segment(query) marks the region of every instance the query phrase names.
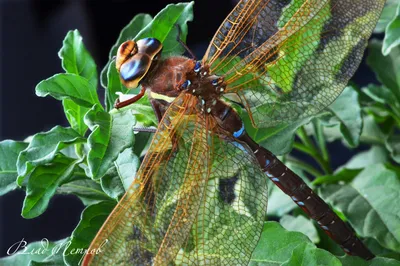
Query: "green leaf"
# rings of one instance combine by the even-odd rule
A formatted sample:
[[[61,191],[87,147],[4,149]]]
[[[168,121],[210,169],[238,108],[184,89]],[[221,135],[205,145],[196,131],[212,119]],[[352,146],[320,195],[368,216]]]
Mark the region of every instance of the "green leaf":
[[[62,62],[62,66],[66,73],[75,74],[85,78],[97,89],[97,72],[96,65],[94,60],[89,53],[83,43],[82,37],[77,29],[73,31],[69,31],[63,41],[63,46],[58,54]]]
[[[5,140],[0,143],[0,159],[1,157],[0,164],[0,196],[4,195],[9,192],[17,188],[17,185],[16,181],[18,174],[17,170],[17,166],[16,166],[19,153],[27,147],[29,143],[22,142],[18,142],[10,140]]]
[[[75,168],[80,162],[80,160],[76,160],[66,157],[63,155],[58,155],[49,163],[36,167],[31,174],[26,187],[26,197],[25,197],[22,209],[22,216],[27,219],[35,218],[40,215],[46,210],[50,200],[53,196],[60,185],[68,182],[73,174]]]
[[[115,165],[112,165],[107,171],[104,176],[100,179],[101,183],[101,189],[110,197],[117,200],[118,201],[125,192],[125,189],[121,181],[120,176],[119,176]]]
[[[367,261],[355,256],[342,256],[344,257],[339,257],[340,261],[341,261],[343,266],[351,266],[355,265],[360,266],[400,266],[400,262],[394,259],[379,257],[377,257],[371,260]]]
[[[57,242],[49,242],[49,240],[43,237],[42,241],[35,242],[28,244],[28,242],[23,239],[17,242],[12,246],[11,246],[7,252],[8,256],[0,259],[0,265],[4,266],[29,265],[48,265],[54,266],[63,265],[60,260],[62,260],[62,254],[65,247],[69,240],[68,238],[56,241]]]
[[[316,265],[314,266],[324,265],[341,266],[340,261],[333,255],[326,251],[322,249],[318,249],[313,245],[309,243],[305,243],[298,246],[294,249],[291,257],[289,261],[281,265],[284,266],[296,266],[305,265],[303,266]]]
[[[312,117],[305,118],[291,123],[283,123],[277,126],[268,128],[254,128],[249,117],[247,113],[243,112],[241,116],[244,122],[246,130],[250,137],[255,141],[262,146],[266,148],[276,155],[280,155],[285,154],[291,151],[293,144],[296,130],[311,121]]]
[[[277,222],[266,222],[264,226],[263,232],[259,242],[253,254],[249,266],[280,265],[340,265],[340,262],[333,255],[326,251],[316,248],[305,235],[297,232],[290,232],[285,230]]]
[[[127,94],[129,90],[121,83],[119,74],[117,70],[115,65],[115,61],[112,61],[109,66],[108,68],[107,75],[107,81],[108,79],[106,90],[106,95],[105,93],[106,101],[105,99],[107,109],[108,111],[112,109],[114,106],[114,104],[118,97],[117,92],[120,92],[124,94]]]
[[[313,223],[310,219],[308,219],[301,215],[295,217],[291,215],[285,215],[280,219],[280,223],[286,230],[291,231],[299,232],[305,234],[313,243],[317,243],[320,241],[317,230],[316,229]]]
[[[89,127],[92,132],[88,139],[89,147],[88,158],[88,162],[91,178],[98,179],[105,175],[107,171],[112,165],[120,153],[128,147],[132,147],[134,143],[134,133],[133,128],[136,123],[136,119],[132,114],[130,110],[115,112],[112,116],[103,110],[99,105],[95,105],[87,114],[85,117],[85,122]]]
[[[133,153],[132,148],[128,148],[120,153],[117,159],[114,163],[114,166],[108,170],[106,174],[101,180],[101,185],[103,189],[109,196],[113,198],[118,199],[125,193],[132,183],[135,177],[140,164],[139,158]]]
[[[69,99],[64,99],[62,103],[63,103],[64,112],[69,123],[73,129],[77,131],[80,135],[84,136],[84,135],[88,128],[83,119],[86,113],[88,112],[89,108],[82,107],[71,100]]]
[[[139,101],[132,105],[131,106],[132,114],[134,114],[139,124],[144,127],[148,127],[158,125],[158,121],[155,115],[154,110],[150,104],[149,100],[148,100],[147,96],[143,96]]]
[[[369,47],[369,51],[367,59],[367,63],[373,70],[377,76],[378,80],[388,88],[389,88],[399,101],[400,97],[400,47],[393,48],[388,56],[383,56],[381,52],[382,50],[382,42],[377,40],[371,40]]]
[[[58,194],[74,195],[81,199],[84,205],[86,206],[98,203],[102,201],[111,201],[112,199],[104,193],[100,185],[94,181],[89,179],[85,179],[81,180],[78,180],[64,184],[56,190]]]
[[[366,143],[371,144],[384,145],[387,138],[387,135],[383,132],[381,127],[376,123],[373,116],[369,115],[364,117],[364,125],[363,130],[361,136],[361,140]]]
[[[386,147],[387,149],[390,153],[392,159],[398,163],[400,163],[400,136],[398,135],[391,135],[386,141]]]
[[[192,21],[193,17],[193,8],[194,2],[187,3],[169,4],[155,16],[153,20],[143,29],[139,32],[135,38],[137,40],[142,39],[148,37],[156,38],[163,43],[163,50],[162,52],[163,56],[167,56],[181,54],[185,51],[181,44],[177,41],[178,31],[176,25],[179,25],[182,31],[180,36],[182,41],[186,41],[187,31],[187,22]]]
[[[128,25],[123,28],[116,43],[112,47],[109,54],[109,60],[108,62],[101,72],[101,85],[105,88],[107,88],[106,92],[105,97],[106,106],[108,111],[113,108],[113,101],[108,98],[108,97],[113,95],[112,91],[107,91],[111,89],[110,88],[108,83],[110,82],[110,77],[107,76],[111,69],[116,67],[114,62],[114,66],[111,66],[113,56],[116,56],[119,46],[125,41],[130,39],[134,39],[138,32],[146,26],[152,19],[151,15],[145,14],[137,14],[131,21]],[[117,78],[119,81],[119,76],[118,72],[115,78],[114,72],[111,78],[113,79]]]
[[[120,33],[120,34],[117,41],[112,47],[109,54],[109,59],[110,59],[117,54],[117,51],[120,45],[127,40],[135,38],[135,37],[139,32],[142,29],[146,26],[152,21],[152,17],[148,14],[138,14],[131,20],[129,24],[124,27]]]
[[[360,174],[355,177],[351,183],[344,185],[329,185],[321,187],[321,193],[323,198],[344,214],[358,234],[363,237],[369,237],[374,238],[384,247],[396,251],[400,250],[400,214],[400,206],[394,203],[400,198],[400,180],[398,174],[382,165],[373,165],[364,169]]]
[[[391,51],[396,46],[400,45],[400,2],[397,7],[396,13],[394,17],[387,26],[383,43],[382,51],[383,55],[387,56]]]
[[[358,98],[358,94],[352,87],[347,87],[331,106],[329,108],[334,115],[337,120],[340,124],[340,130],[344,138],[351,147],[355,147],[359,144],[363,123],[361,112],[361,107]]]
[[[384,163],[388,161],[388,153],[386,149],[380,146],[374,145],[367,151],[363,152],[361,152],[352,157],[350,161],[346,163],[344,167],[348,169],[362,169],[368,166],[376,164],[380,164]]]
[[[87,79],[82,77],[75,74],[56,74],[54,76],[40,82],[36,87],[36,95],[42,97],[49,95],[53,97],[58,100],[69,99],[73,101],[78,105],[89,108],[96,104],[100,104],[99,100],[97,96],[96,88],[93,84],[89,83]]]
[[[115,203],[110,201],[105,201],[89,206],[84,209],[82,213],[80,222],[74,230],[71,236],[71,243],[65,251],[64,254],[65,254],[64,259],[67,265],[75,266],[80,264],[83,254],[76,253],[76,250],[87,249],[102,225],[108,216],[115,206]],[[107,248],[107,245],[114,245],[110,242],[105,242],[103,248]]]
[[[384,86],[379,86],[370,84],[367,88],[363,88],[363,92],[373,100],[375,104],[375,107],[379,107],[378,104],[382,105],[382,109],[393,116],[394,118],[398,118],[400,115],[400,103],[397,101],[396,96],[391,90]],[[388,104],[391,108],[391,109],[387,107]]]
[[[34,135],[28,147],[23,151],[19,155],[17,163],[18,176],[17,183],[20,186],[27,175],[37,166],[46,164],[52,161],[58,152],[66,147],[77,143],[81,143],[85,141],[85,139],[79,135],[76,131],[71,128],[65,128],[57,126],[47,132]]]
[[[385,6],[379,19],[376,27],[374,31],[374,33],[383,33],[385,30],[388,24],[392,21],[396,14],[396,7],[398,3],[398,0],[387,0]]]

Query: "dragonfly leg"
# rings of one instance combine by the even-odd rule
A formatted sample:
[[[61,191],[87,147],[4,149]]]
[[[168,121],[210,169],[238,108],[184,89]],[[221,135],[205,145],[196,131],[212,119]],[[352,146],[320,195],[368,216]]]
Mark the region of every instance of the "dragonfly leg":
[[[121,102],[118,98],[114,106],[117,109],[119,109],[127,106],[132,104],[136,102],[144,96],[146,89],[143,87],[142,86],[140,93],[135,96],[127,100]]]
[[[134,126],[133,131],[138,132],[154,133],[156,133],[157,128],[153,127],[135,127]]]
[[[183,42],[181,38],[182,32],[180,25],[176,24],[175,25],[177,28],[178,32],[177,37],[176,39],[185,50],[189,53],[192,58],[192,59],[196,60],[196,56],[194,54],[187,45]]]

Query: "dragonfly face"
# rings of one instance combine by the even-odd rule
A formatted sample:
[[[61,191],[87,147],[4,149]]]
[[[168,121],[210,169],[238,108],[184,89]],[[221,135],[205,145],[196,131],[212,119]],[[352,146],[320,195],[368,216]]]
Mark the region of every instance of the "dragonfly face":
[[[124,85],[129,88],[135,88],[139,85],[140,81],[144,78],[150,69],[153,63],[157,58],[160,54],[162,50],[162,44],[157,39],[153,38],[145,38],[147,39],[142,39],[136,42],[132,40],[125,42],[119,47],[116,60],[116,65],[117,69],[120,73],[121,80]]]

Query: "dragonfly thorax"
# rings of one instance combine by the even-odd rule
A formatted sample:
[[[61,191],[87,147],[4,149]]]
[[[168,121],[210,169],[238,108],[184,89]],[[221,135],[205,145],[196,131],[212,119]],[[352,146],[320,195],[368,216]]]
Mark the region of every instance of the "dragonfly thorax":
[[[199,103],[203,106],[202,109],[209,113],[220,97],[225,91],[226,87],[223,77],[218,77],[220,76],[210,74],[209,66],[202,66],[200,62],[196,62],[192,71],[186,73],[186,80],[179,86],[180,90],[185,91],[199,98]]]

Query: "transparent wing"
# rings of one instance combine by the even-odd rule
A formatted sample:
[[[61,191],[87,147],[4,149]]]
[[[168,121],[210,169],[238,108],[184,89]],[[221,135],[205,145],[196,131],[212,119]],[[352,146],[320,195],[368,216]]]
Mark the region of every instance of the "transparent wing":
[[[87,255],[83,265],[234,265],[242,265],[247,263],[260,236],[266,212],[267,190],[264,176],[251,152],[244,146],[229,139],[224,139],[218,130],[214,119],[199,112],[200,107],[197,98],[182,93],[170,106],[161,121],[148,152],[132,185],[107,220],[91,245],[89,251],[102,247],[98,255]]]
[[[241,0],[216,33],[202,62],[211,66],[211,72],[225,77],[228,86],[226,92],[236,93],[250,114],[254,124],[259,127],[265,127],[313,115],[329,105],[340,94],[359,65],[369,37],[377,22],[385,2],[384,0]]]

